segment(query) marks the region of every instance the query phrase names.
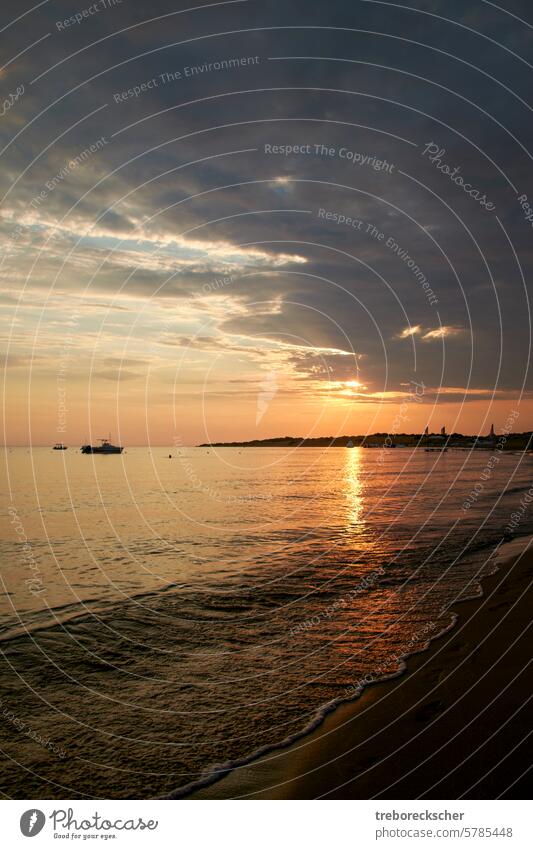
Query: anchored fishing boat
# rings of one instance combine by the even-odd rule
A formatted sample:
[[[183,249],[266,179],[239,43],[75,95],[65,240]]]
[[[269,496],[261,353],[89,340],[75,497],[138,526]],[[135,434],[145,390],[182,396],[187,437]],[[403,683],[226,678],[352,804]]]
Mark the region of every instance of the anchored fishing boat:
[[[111,444],[110,438],[101,438],[99,441],[101,445],[93,446],[88,444],[81,447],[81,453],[88,454],[121,454],[123,450],[123,446],[116,446]]]

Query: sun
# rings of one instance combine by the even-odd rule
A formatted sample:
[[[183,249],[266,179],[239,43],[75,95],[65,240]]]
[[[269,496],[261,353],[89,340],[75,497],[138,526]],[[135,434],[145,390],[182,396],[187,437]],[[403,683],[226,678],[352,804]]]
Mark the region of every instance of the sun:
[[[343,398],[363,395],[368,388],[368,386],[358,379],[352,379],[345,381],[337,381],[334,383],[332,388],[338,392]]]

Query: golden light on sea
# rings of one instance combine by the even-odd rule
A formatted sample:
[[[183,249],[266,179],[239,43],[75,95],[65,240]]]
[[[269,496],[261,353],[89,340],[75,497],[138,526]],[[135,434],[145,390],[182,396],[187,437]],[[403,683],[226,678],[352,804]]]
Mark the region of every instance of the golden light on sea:
[[[344,482],[347,510],[346,519],[351,531],[361,531],[364,524],[364,509],[363,488],[361,479],[362,449],[359,447],[346,449],[346,456]]]

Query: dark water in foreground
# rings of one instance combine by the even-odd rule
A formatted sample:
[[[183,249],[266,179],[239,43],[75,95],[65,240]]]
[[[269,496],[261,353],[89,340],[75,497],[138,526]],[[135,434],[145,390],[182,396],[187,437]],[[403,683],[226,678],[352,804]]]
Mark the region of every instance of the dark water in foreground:
[[[176,450],[142,448],[117,457],[92,457],[73,452],[16,449],[5,454],[9,484],[3,488],[1,639],[3,685],[0,698],[1,792],[17,797],[144,797],[168,794],[212,772],[213,765],[238,761],[265,746],[275,746],[315,722],[329,704],[357,691],[359,681],[397,672],[401,656],[419,649],[453,620],[445,608],[458,597],[478,593],[477,578],[491,569],[487,560],[512,512],[531,484],[532,457],[503,453],[487,475],[488,453],[449,452],[443,455],[407,450],[319,449],[270,449]],[[533,532],[533,523],[526,513],[518,532]],[[477,484],[477,493],[466,512],[461,506]]]

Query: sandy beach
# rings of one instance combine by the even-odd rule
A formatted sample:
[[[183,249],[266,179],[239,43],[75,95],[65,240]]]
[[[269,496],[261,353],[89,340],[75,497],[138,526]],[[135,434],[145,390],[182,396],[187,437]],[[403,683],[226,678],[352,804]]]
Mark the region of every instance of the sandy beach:
[[[432,642],[428,650],[409,657],[406,672],[397,678],[368,686],[357,700],[341,705],[312,733],[285,749],[273,752],[248,765],[239,767],[212,785],[194,793],[191,798],[234,798],[303,799],[322,798],[471,799],[527,798],[526,787],[532,756],[528,743],[531,693],[530,605],[528,598],[533,568],[533,538],[521,538],[500,547],[496,561],[499,570],[482,581],[484,596],[452,605],[459,618],[454,628]]]

